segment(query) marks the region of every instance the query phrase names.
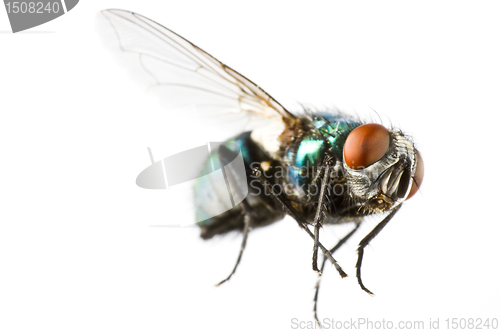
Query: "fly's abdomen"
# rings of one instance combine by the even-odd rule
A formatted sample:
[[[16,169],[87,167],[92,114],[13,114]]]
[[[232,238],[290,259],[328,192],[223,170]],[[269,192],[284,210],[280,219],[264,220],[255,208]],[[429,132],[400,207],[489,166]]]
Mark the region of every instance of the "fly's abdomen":
[[[245,132],[237,137],[221,144],[215,149],[211,153],[201,172],[202,175],[212,175],[209,177],[201,177],[196,181],[194,190],[196,218],[201,229],[201,238],[208,239],[217,234],[223,234],[233,230],[243,230],[245,212],[240,203],[244,199],[255,216],[255,227],[266,225],[280,219],[283,215],[281,209],[276,213],[276,204],[270,196],[266,196],[264,188],[257,180],[252,179],[251,168],[269,159],[268,155],[257,146],[250,137],[250,132]],[[241,164],[237,161],[240,157]],[[221,171],[213,175],[216,171]]]

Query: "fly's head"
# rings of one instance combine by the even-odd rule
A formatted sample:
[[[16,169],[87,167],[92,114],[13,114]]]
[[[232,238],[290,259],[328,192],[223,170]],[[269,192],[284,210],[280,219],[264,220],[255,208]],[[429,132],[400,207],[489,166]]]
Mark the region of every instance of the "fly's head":
[[[379,213],[385,212],[393,209],[415,194],[422,182],[424,169],[423,161],[411,139],[398,130],[387,129],[379,124],[370,123],[355,128],[348,136],[344,145],[343,158],[343,165],[346,177],[348,192],[351,200],[370,212]]]

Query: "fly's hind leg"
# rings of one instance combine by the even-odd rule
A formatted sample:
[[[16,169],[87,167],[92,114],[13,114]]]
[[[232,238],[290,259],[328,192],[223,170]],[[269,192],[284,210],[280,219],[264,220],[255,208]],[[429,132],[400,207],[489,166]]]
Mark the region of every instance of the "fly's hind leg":
[[[219,286],[229,280],[233,275],[235,273],[238,266],[241,260],[246,244],[249,232],[251,229],[251,223],[252,219],[251,215],[250,208],[246,202],[246,198],[242,203],[244,218],[243,237],[241,245],[239,254],[235,265],[232,271],[227,278],[226,278],[217,284],[216,286]]]
[[[232,277],[236,270],[241,260],[244,250],[246,246],[248,235],[252,227],[252,221],[256,218],[255,214],[253,210],[248,203],[245,197],[240,204],[242,209],[243,219],[243,231],[242,229],[243,237],[239,254],[235,265],[230,275],[215,286],[219,286],[227,281]],[[228,189],[229,194],[230,191],[227,172],[231,173],[230,178],[237,179],[236,183],[241,182],[248,182],[248,177],[241,179],[243,175],[237,173],[239,172],[232,173],[232,169],[225,170],[224,166],[230,163],[236,157],[237,153],[228,149],[228,148],[221,144],[218,149],[219,157],[221,165],[221,169],[224,175]]]

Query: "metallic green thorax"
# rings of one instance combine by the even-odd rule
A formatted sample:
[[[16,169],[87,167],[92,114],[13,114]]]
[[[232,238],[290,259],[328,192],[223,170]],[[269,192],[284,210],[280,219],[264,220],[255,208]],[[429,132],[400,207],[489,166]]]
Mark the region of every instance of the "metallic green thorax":
[[[311,130],[307,130],[299,142],[298,147],[291,147],[286,150],[285,158],[289,167],[288,172],[289,181],[294,184],[297,189],[309,183],[316,170],[322,163],[327,153],[334,156],[338,160],[342,160],[343,147],[346,139],[349,133],[361,124],[351,119],[339,115],[323,114],[313,116],[311,123],[313,127]]]

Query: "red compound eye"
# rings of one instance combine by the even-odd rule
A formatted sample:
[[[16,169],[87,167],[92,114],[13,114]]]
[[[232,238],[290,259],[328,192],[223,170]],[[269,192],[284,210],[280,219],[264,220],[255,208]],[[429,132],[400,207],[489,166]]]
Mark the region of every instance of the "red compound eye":
[[[422,183],[424,174],[424,165],[423,160],[419,152],[417,150],[417,165],[416,169],[411,185],[411,189],[406,199],[407,200],[411,198],[418,190]]]
[[[353,169],[362,169],[367,167],[381,159],[384,156],[388,149],[390,141],[388,130],[380,124],[370,123],[355,128],[347,137],[344,147],[344,158],[347,165]]]

